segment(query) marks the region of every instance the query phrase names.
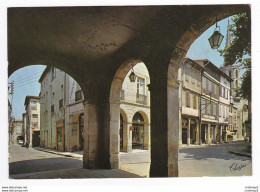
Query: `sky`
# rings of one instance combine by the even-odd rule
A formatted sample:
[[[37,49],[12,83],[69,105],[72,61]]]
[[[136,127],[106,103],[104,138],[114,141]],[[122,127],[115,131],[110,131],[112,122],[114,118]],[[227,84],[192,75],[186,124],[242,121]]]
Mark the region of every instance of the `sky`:
[[[9,77],[8,81],[10,84],[13,80],[14,82],[13,107],[12,114],[16,119],[22,119],[22,115],[25,111],[24,103],[25,99],[26,96],[29,95],[38,96],[40,91],[40,85],[38,81],[45,67],[44,65],[31,65],[33,66],[28,66],[20,69],[16,71]],[[12,97],[11,99],[11,95],[9,95],[9,100],[11,104]]]
[[[45,67],[44,65],[31,65],[33,66],[28,66],[20,69],[16,71],[12,74],[8,80],[8,82],[14,81],[13,109],[12,115],[17,119],[22,119],[22,115],[25,111],[24,104],[25,97],[28,95],[33,95],[38,96],[40,91],[40,85],[38,81]],[[188,57],[192,59],[207,59],[217,66],[223,65],[223,57],[221,57],[219,51],[211,49],[208,39],[213,33],[215,28],[215,24],[207,30],[196,40],[194,42],[191,46],[187,54]],[[227,23],[229,22],[225,19],[217,23],[220,27],[222,35],[226,36],[227,28]],[[226,40],[224,36],[220,49],[224,48]],[[9,96],[9,100],[11,103],[11,96]]]

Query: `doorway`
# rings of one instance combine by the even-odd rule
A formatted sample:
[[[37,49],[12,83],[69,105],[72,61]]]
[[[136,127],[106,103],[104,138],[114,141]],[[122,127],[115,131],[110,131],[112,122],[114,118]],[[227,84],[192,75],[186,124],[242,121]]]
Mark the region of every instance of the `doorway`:
[[[133,124],[132,124],[134,128],[133,127],[132,136],[132,149],[144,149],[144,120],[142,115],[138,112],[134,114],[133,120]]]
[[[83,150],[84,144],[84,114],[82,114],[84,113],[80,114],[79,119],[79,150]]]

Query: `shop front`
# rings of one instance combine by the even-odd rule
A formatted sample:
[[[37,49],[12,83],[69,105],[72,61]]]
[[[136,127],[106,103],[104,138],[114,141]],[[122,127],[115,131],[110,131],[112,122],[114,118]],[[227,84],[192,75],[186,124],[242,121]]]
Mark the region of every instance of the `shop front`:
[[[60,120],[56,122],[56,147],[58,151],[62,151],[66,150],[64,148],[64,120]]]

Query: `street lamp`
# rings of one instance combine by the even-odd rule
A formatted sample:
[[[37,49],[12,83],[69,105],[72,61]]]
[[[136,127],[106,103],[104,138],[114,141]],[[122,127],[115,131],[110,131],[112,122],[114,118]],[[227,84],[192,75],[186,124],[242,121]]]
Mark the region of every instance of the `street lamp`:
[[[130,82],[135,82],[137,76],[135,74],[133,68],[133,61],[132,63],[132,71],[130,75],[129,76]]]
[[[220,32],[220,28],[217,24],[217,17],[216,19],[216,27],[211,37],[208,39],[211,47],[213,49],[218,49],[224,37]]]

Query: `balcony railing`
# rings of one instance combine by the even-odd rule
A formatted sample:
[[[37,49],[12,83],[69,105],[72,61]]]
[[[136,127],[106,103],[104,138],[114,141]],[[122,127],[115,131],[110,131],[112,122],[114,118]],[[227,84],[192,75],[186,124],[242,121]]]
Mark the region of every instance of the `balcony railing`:
[[[120,99],[123,100],[125,99],[125,95],[124,90],[120,90]]]
[[[137,103],[146,105],[147,103],[147,96],[145,95],[139,94],[137,93],[136,97],[136,101]]]

